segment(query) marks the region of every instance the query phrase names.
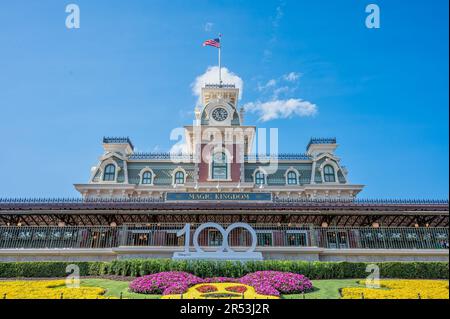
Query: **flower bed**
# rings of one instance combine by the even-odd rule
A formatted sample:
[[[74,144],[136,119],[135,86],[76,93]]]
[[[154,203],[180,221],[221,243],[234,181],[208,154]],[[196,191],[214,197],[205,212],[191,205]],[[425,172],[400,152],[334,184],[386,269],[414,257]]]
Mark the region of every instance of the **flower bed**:
[[[259,294],[279,296],[281,294],[292,294],[306,292],[313,288],[311,281],[303,275],[288,272],[270,271],[259,271],[243,276],[239,282],[252,286]]]
[[[449,282],[441,280],[380,280],[380,289],[360,287],[343,288],[341,292],[343,299],[410,299],[449,299]],[[362,280],[359,284],[365,284]]]
[[[136,279],[131,282],[129,287],[132,292],[140,293],[145,294],[161,294],[165,295],[172,294],[181,294],[185,292],[188,288],[196,284],[203,282],[201,278],[185,272],[161,272],[156,274],[140,277]]]
[[[89,287],[69,288],[65,286],[66,284],[65,280],[58,280],[32,281],[26,280],[24,281],[0,281],[0,298],[13,299],[89,299],[104,298],[103,295],[105,291],[103,288],[93,287]]]
[[[203,285],[198,287],[197,286],[196,290],[202,293],[207,293],[214,292],[218,290],[215,286],[211,285]]]
[[[257,294],[269,296],[280,296],[280,294],[290,294],[306,292],[312,289],[312,282],[305,276],[288,272],[270,271],[259,271],[251,273],[239,278],[216,277],[203,279],[185,272],[163,272],[151,275],[140,277],[131,282],[129,287],[132,292],[147,294],[161,294],[166,295],[183,294],[191,287],[197,284],[212,283],[239,283],[253,287]]]
[[[216,283],[207,285],[213,285],[217,290],[213,292],[200,292],[199,288],[206,285],[202,284],[195,285],[182,294],[164,295],[161,299],[277,299],[280,297],[266,295],[262,295],[257,293],[254,288],[243,284],[229,283]],[[236,290],[245,291],[241,293],[239,292],[230,291],[230,288],[234,288],[231,290]]]
[[[232,292],[241,293],[241,294],[246,292],[247,291],[247,287],[243,286],[232,286],[230,287],[226,287],[225,290],[228,291]]]

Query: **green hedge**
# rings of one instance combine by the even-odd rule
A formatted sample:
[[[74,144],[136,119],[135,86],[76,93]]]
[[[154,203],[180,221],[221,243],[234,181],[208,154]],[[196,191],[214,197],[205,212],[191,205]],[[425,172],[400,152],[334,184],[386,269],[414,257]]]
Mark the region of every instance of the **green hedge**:
[[[81,276],[117,275],[135,277],[165,271],[185,271],[203,277],[225,276],[230,277],[240,277],[248,273],[260,270],[269,270],[288,271],[303,274],[312,279],[339,279],[362,278],[367,277],[366,266],[374,263],[354,262],[318,262],[273,260],[246,262],[245,263],[228,261],[176,261],[168,259],[132,259],[128,260],[120,260],[109,262],[0,262],[0,278],[29,277],[35,278],[62,277],[66,276],[66,267],[71,264],[79,265]],[[381,278],[428,279],[449,279],[449,262],[382,262],[377,264],[380,268]]]
[[[103,263],[97,262],[0,262],[0,278],[26,277],[35,278],[63,277],[67,276],[66,267],[69,265],[75,264],[79,267],[81,276],[86,276],[103,273],[104,271],[102,267],[104,267]]]

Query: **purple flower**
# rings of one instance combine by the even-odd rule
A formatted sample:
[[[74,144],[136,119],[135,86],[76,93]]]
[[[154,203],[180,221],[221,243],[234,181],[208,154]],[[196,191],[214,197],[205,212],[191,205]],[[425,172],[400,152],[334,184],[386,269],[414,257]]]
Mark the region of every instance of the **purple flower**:
[[[201,278],[185,272],[179,272],[174,271],[170,272],[162,272],[137,278],[130,283],[129,287],[130,291],[138,293],[151,294],[174,294],[183,293],[190,287],[196,284],[204,282]]]
[[[240,278],[216,277],[203,279],[191,274],[184,272],[171,271],[173,272],[162,272],[137,278],[130,283],[129,287],[132,292],[147,294],[161,294],[165,295],[172,294],[181,294],[186,292],[188,288],[200,283],[240,283],[248,285],[254,288],[257,293],[264,295],[280,296],[280,294],[290,294],[306,292],[313,288],[311,281],[306,277],[302,275],[288,272],[270,271],[260,271],[248,274]]]
[[[311,290],[313,286],[310,280],[306,277],[302,275],[288,272],[270,271],[260,271],[248,274],[239,279],[241,283],[254,287],[257,293],[267,295],[273,295],[278,296],[281,294],[291,294],[305,292]]]

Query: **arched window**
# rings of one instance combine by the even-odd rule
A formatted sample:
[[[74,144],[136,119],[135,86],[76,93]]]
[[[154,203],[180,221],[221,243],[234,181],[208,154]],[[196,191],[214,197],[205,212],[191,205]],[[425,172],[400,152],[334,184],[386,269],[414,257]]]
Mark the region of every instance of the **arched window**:
[[[255,184],[257,185],[261,185],[265,184],[265,174],[261,171],[257,171],[255,174]]]
[[[184,173],[185,172],[179,171],[175,173],[175,184],[184,184]]]
[[[335,173],[334,169],[331,165],[328,165],[324,166],[324,181],[327,182],[335,182]]]
[[[147,171],[143,173],[142,178],[142,184],[151,184],[152,182],[152,173],[148,171]]]
[[[105,181],[114,181],[115,179],[115,172],[116,168],[114,164],[107,164],[104,170],[103,179]]]
[[[225,153],[221,152],[222,153],[218,153],[214,154],[212,164],[212,173],[211,175],[212,179],[227,179],[228,177],[228,168],[227,157]]]
[[[293,171],[289,171],[291,172],[288,172],[287,177],[287,181],[288,185],[294,185],[298,184],[298,182],[297,173]]]

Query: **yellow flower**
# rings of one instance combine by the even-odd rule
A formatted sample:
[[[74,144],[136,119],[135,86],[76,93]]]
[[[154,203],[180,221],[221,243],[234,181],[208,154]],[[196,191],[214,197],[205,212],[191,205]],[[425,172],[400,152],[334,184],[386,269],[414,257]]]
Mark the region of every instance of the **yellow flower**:
[[[0,281],[0,298],[15,299],[61,299],[59,298],[68,299],[88,299],[105,298],[101,295],[106,291],[102,288],[94,287],[86,287],[72,288],[66,287],[66,283],[65,280],[43,280],[45,281],[38,280],[23,280],[21,281]]]
[[[449,282],[444,280],[380,280],[380,288],[367,288],[361,287],[343,288],[341,293],[343,299],[410,299],[449,299]],[[365,284],[362,280],[359,284]]]
[[[163,299],[280,299],[275,296],[261,295],[257,293],[253,287],[247,285],[235,283],[209,283],[207,284],[198,284],[189,288],[187,292],[181,295],[166,295],[161,298]],[[217,291],[210,293],[203,293],[197,290],[197,288],[204,285],[211,285],[216,287]],[[235,287],[237,286],[243,286],[247,288],[244,294],[232,292],[225,289],[231,287]]]

